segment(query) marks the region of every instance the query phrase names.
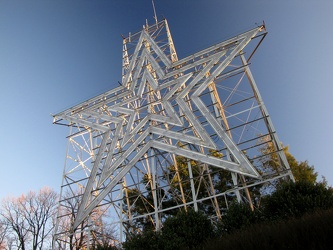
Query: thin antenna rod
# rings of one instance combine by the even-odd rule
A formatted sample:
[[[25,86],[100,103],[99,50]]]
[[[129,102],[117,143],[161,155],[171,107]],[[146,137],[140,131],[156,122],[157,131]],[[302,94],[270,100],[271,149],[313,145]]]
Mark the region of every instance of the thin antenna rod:
[[[158,21],[156,14],[156,11],[154,3],[154,0],[152,0],[152,4],[154,13],[154,18],[157,25]]]

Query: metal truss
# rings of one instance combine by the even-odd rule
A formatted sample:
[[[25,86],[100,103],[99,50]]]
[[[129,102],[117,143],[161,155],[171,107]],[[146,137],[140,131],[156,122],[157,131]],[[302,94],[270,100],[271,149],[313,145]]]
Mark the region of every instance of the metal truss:
[[[70,131],[62,184],[57,227],[54,237],[62,246],[71,244],[70,237],[87,229],[96,228],[97,217],[107,214],[112,222],[118,225],[120,243],[125,239],[124,232],[134,232],[148,225],[159,231],[164,219],[182,208],[186,209],[190,207],[203,211],[214,217],[220,218],[233,200],[246,201],[252,207],[256,205],[255,191],[262,193],[281,179],[293,177],[267,110],[263,102],[249,67],[249,61],[266,34],[264,25],[257,27],[184,58],[178,59],[167,21],[163,20],[152,25],[145,25],[142,30],[123,39],[123,68],[122,81],[120,86],[54,115],[54,123],[68,126]]]

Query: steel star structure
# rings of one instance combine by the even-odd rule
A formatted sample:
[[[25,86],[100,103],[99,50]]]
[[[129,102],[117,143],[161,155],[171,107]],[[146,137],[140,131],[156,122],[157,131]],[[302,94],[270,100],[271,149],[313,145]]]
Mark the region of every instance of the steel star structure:
[[[251,207],[256,205],[255,196],[250,195],[256,191],[264,193],[281,180],[293,177],[267,110],[263,102],[249,67],[249,61],[267,33],[262,25],[179,60],[177,56],[167,21],[163,20],[150,25],[146,24],[140,32],[134,33],[123,39],[122,85],[66,110],[54,115],[54,123],[68,126],[70,131],[62,182],[56,230],[54,236],[57,246],[65,248],[74,242],[74,238],[78,235],[89,240],[96,236],[103,219],[107,217],[119,230],[118,239],[121,243],[125,238],[125,233],[137,231],[148,225],[159,230],[164,219],[182,209],[202,210],[213,218],[220,218],[233,200],[249,203]]]

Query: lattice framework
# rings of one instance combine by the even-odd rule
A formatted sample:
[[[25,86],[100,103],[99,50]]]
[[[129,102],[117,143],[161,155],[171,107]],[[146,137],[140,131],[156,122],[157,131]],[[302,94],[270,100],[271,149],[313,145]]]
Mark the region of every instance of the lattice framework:
[[[140,225],[152,224],[157,230],[161,227],[161,221],[178,209],[192,207],[220,218],[232,199],[249,202],[251,206],[255,205],[251,195],[251,189],[256,188],[262,191],[280,179],[293,178],[277,135],[250,70],[248,62],[266,34],[265,26],[259,26],[182,59],[178,59],[167,21],[163,20],[152,25],[145,25],[142,30],[123,39],[123,70],[121,86],[113,89],[54,115],[54,123],[68,126],[70,130],[59,207],[59,212],[55,240],[64,247],[72,242],[69,237],[81,232],[98,228],[97,221],[107,213],[119,229],[119,241],[125,240],[123,233],[140,229]],[[265,158],[276,155],[276,166],[268,167]],[[270,148],[269,152],[263,152],[263,148]]]

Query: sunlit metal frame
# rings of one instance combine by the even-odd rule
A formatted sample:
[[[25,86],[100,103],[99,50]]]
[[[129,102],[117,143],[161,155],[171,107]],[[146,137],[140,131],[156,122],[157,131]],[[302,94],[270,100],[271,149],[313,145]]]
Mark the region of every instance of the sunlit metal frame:
[[[265,27],[262,25],[179,60],[166,19],[151,25],[145,25],[142,30],[123,39],[123,70],[121,85],[113,89],[54,115],[54,123],[68,126],[70,131],[62,184],[57,227],[54,236],[55,241],[62,242],[62,246],[66,247],[69,235],[93,227],[93,222],[85,223],[96,208],[102,208],[119,227],[119,243],[124,240],[124,232],[139,219],[144,218],[151,221],[156,230],[160,230],[162,217],[174,210],[191,207],[198,211],[201,203],[211,202],[215,217],[221,217],[224,209],[228,207],[228,196],[233,196],[239,201],[245,200],[253,207],[249,188],[256,186],[263,188],[273,184],[276,180],[288,178],[294,180],[271,120],[250,70],[248,62],[266,34]],[[230,171],[229,189],[221,192],[214,189],[214,176],[211,171]],[[74,199],[78,202],[69,228],[59,221],[71,215],[67,211],[67,202]],[[278,167],[268,169],[263,167],[263,158],[275,153]],[[177,163],[177,156],[187,160],[188,179],[180,175]],[[266,155],[259,150],[268,145],[272,145],[273,151]],[[139,202],[146,205],[146,211],[139,213],[135,210]],[[172,204],[164,205],[169,200],[175,200]],[[148,201],[148,195],[152,196],[152,202]],[[199,166],[194,169],[193,162]],[[199,196],[199,190],[205,194]],[[184,185],[191,187],[184,190]],[[175,171],[169,170],[172,165]]]

